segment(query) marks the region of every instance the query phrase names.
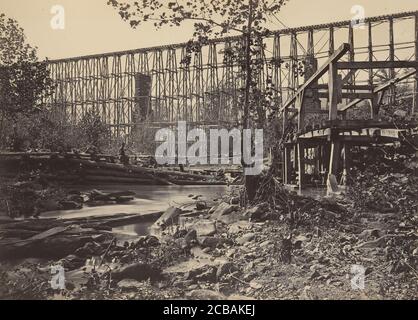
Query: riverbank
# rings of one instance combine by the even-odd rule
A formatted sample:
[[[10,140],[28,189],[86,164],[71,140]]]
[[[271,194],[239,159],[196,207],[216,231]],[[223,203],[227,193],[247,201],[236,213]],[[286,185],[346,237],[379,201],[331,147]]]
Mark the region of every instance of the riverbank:
[[[10,261],[1,260],[1,298],[74,299],[249,299],[415,299],[418,291],[418,246],[416,177],[404,175],[386,175],[380,184],[375,184],[374,193],[367,194],[377,208],[362,207],[358,200],[362,195],[362,190],[358,188],[355,199],[352,195],[340,195],[318,200],[293,194],[277,184],[266,185],[271,196],[269,200],[246,209],[239,207],[237,196],[224,194],[217,204],[206,207],[196,198],[194,207],[183,210],[173,208],[165,213],[163,223],[154,223],[149,235],[137,236],[129,240],[117,240],[109,224],[91,220],[75,224],[73,220],[61,234],[68,236],[83,229],[90,238],[63,257],[52,259],[39,258]],[[59,265],[65,269],[65,289],[52,289],[51,267]],[[386,188],[392,190],[395,184],[397,189],[385,194],[385,202],[380,202],[373,198]],[[51,243],[47,245],[43,242],[42,248],[50,247]]]

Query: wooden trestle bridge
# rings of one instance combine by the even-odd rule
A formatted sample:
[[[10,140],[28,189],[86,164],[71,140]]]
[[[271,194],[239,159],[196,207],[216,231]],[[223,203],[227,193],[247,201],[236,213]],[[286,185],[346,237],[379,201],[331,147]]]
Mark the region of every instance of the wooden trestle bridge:
[[[315,158],[314,170],[326,172],[335,176],[342,168],[341,149],[345,150],[347,162],[350,145],[371,143],[377,139],[382,142],[396,140],[402,133],[391,124],[379,121],[379,111],[382,103],[396,107],[396,84],[408,91],[412,101],[410,113],[418,110],[418,80],[416,72],[418,57],[418,11],[368,18],[356,24],[351,21],[346,21],[272,31],[264,38],[259,57],[263,64],[257,74],[257,84],[262,90],[268,87],[274,91],[274,103],[283,121],[284,134],[288,134],[289,126],[297,129],[293,135],[289,134],[283,154],[283,178],[286,183],[291,183],[295,173],[300,187],[304,187],[306,170]],[[177,125],[176,121],[185,120],[192,126],[237,126],[241,122],[242,114],[240,96],[244,81],[241,66],[224,53],[243,42],[241,38],[229,37],[210,41],[187,59],[187,43],[49,61],[51,74],[57,86],[54,95],[46,102],[57,111],[57,116],[70,123],[78,122],[88,110],[99,111],[104,121],[111,127],[114,137],[129,139],[133,132],[142,128],[157,128]],[[370,111],[365,119],[354,119],[351,115],[351,110],[364,107],[364,101],[369,101]]]

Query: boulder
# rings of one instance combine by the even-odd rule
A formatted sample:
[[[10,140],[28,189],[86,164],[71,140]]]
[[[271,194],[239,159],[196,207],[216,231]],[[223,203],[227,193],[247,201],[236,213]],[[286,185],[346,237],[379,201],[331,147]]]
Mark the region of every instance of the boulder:
[[[242,231],[250,230],[251,228],[251,223],[247,221],[239,221],[230,225],[228,229],[228,233],[231,234],[237,234],[241,232]]]
[[[79,248],[75,251],[75,255],[79,257],[85,258],[87,257],[101,254],[103,251],[103,249],[100,244],[99,244],[95,242],[87,242],[83,247]]]
[[[243,245],[254,240],[256,235],[254,234],[256,233],[247,233],[237,239],[236,242],[241,245]]]
[[[197,234],[196,230],[193,229],[191,230],[186,234],[184,240],[185,238],[185,242],[189,245],[190,245],[196,242],[197,240]]]
[[[203,201],[198,201],[196,204],[196,209],[200,211],[200,210],[204,210],[207,209],[207,203]]]
[[[199,268],[191,271],[188,273],[187,278],[189,280],[193,280],[203,282],[207,282],[214,283],[216,280],[217,268],[213,266],[204,266],[203,268]]]
[[[66,270],[74,270],[80,268],[85,265],[86,261],[83,259],[74,255],[70,255],[60,260],[61,264],[63,265]]]
[[[235,267],[232,263],[228,262],[225,262],[218,266],[216,274],[216,278],[219,280],[221,277],[225,275],[233,272],[237,270],[236,269]]]
[[[192,228],[197,231],[196,232],[198,237],[205,236],[211,236],[215,234],[216,234],[217,228],[216,230],[216,225],[214,221],[210,221],[206,220],[208,221],[199,221],[194,224]]]
[[[239,208],[239,206],[235,205],[228,204],[228,203],[223,202],[217,206],[212,215],[212,216],[214,219],[218,219],[225,215],[231,214],[233,212],[237,211]]]
[[[159,228],[164,229],[169,226],[177,223],[179,219],[180,214],[182,213],[182,210],[178,208],[174,207],[169,207],[165,212],[158,220],[154,223],[153,228]]]
[[[251,208],[246,210],[244,213],[244,217],[253,220],[258,220],[262,219],[265,214],[269,212],[268,211],[269,207],[267,203],[261,203]]]
[[[223,243],[224,242],[222,238],[219,238],[211,236],[207,236],[205,237],[199,237],[198,240],[199,244],[204,248],[211,248],[213,249],[217,247]]]
[[[240,203],[240,197],[232,197],[230,200],[230,204],[233,205],[239,205]]]
[[[162,271],[158,268],[148,264],[142,263],[136,263],[121,268],[116,270],[112,272],[112,278],[118,281],[126,279],[131,279],[139,281],[149,280],[157,280],[161,279],[161,275]]]
[[[218,292],[211,290],[202,289],[198,289],[187,293],[186,295],[189,299],[196,300],[225,300],[226,298],[224,295]]]
[[[117,283],[118,287],[125,291],[134,291],[143,286],[139,281],[132,279],[124,279],[120,281]]]

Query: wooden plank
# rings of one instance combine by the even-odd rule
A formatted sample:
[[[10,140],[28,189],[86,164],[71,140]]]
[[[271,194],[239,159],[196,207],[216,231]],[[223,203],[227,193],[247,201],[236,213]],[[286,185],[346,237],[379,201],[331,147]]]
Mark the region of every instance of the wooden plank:
[[[375,96],[374,95],[373,93],[360,92],[356,93],[347,92],[343,92],[343,93],[339,95],[343,98],[341,99],[359,99],[363,100],[367,99],[371,99]],[[321,98],[328,98],[329,96],[329,92],[318,92],[318,97]]]
[[[297,97],[300,93],[320,79],[328,70],[331,63],[337,61],[347,53],[350,49],[349,44],[345,43],[332,54],[325,64],[320,67],[312,76],[312,77],[307,80],[297,91],[285,104],[281,109],[280,112],[282,112],[289,107],[295,102]]]
[[[383,84],[376,87],[373,92],[376,93],[380,93],[399,82],[400,82],[408,78],[417,73],[416,69],[413,71],[409,72],[404,75],[398,77],[389,81],[389,82]],[[364,100],[365,99],[357,99],[344,106],[339,107],[337,111],[345,111],[351,108]]]
[[[342,89],[345,90],[357,90],[368,91],[372,91],[374,87],[370,85],[353,85],[345,84],[347,85],[342,85]],[[319,85],[314,85],[310,87],[310,89],[319,90],[324,90],[328,89],[328,84],[317,84]]]
[[[303,142],[299,142],[297,145],[298,151],[298,181],[299,191],[301,192],[304,186],[305,182],[305,148]]]
[[[415,78],[414,91],[413,104],[412,108],[412,112],[413,114],[418,111],[418,77],[417,74]],[[418,62],[418,13],[415,13],[415,61]]]
[[[355,62],[338,62],[336,67],[340,70],[353,70],[364,69],[368,70],[373,69],[381,69],[404,68],[418,68],[418,61],[370,61],[372,62],[367,61]]]
[[[338,115],[338,111],[337,107],[338,103],[338,70],[336,64],[332,62],[332,63],[329,64],[329,120],[333,120],[337,119]]]

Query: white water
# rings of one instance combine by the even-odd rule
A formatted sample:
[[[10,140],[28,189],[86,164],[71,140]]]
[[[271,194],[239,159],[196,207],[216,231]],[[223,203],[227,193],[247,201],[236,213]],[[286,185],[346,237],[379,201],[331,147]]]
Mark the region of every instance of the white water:
[[[229,191],[233,187],[223,186],[156,186],[108,185],[96,186],[85,186],[76,188],[72,188],[73,190],[86,191],[96,189],[107,192],[125,191],[129,190],[135,192],[135,199],[127,204],[119,204],[94,207],[85,206],[80,210],[56,211],[43,213],[41,217],[52,218],[52,217],[65,219],[95,216],[108,216],[122,213],[131,214],[138,214],[140,215],[154,212],[163,211],[172,206],[192,205],[197,201],[190,198],[189,195],[203,195],[199,200],[206,201],[211,204],[214,199],[219,199]]]

